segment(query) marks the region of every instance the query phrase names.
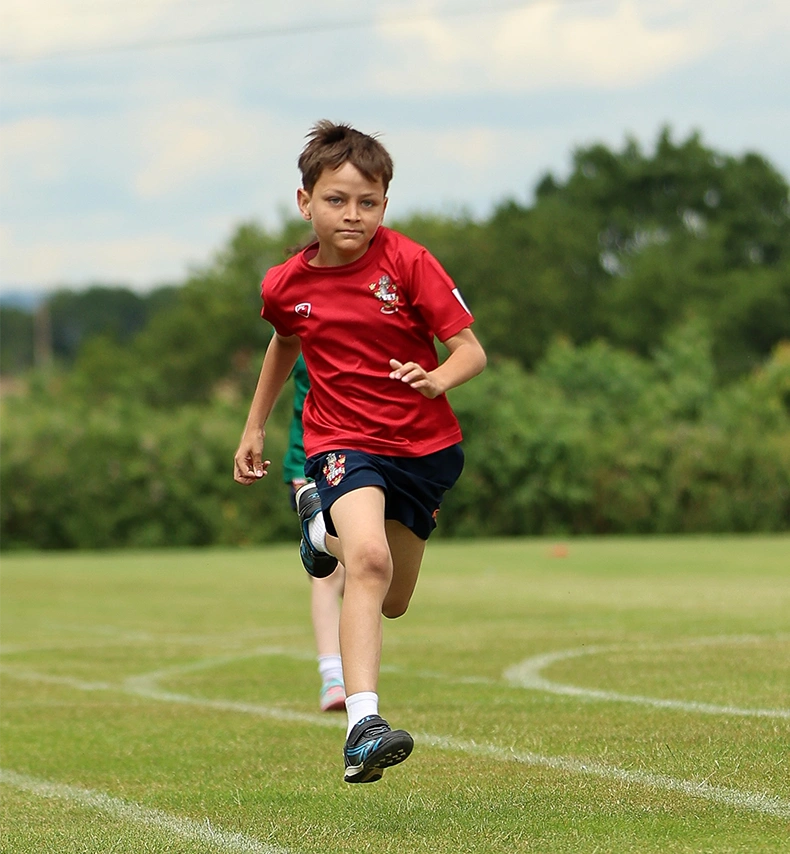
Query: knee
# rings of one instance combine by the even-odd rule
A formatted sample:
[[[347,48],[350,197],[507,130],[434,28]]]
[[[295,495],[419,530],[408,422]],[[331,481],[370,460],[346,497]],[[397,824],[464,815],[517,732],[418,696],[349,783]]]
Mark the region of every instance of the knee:
[[[366,543],[356,550],[353,556],[347,558],[346,572],[347,576],[354,575],[359,579],[380,581],[388,583],[392,575],[392,563],[389,551],[386,546],[375,543]]]
[[[408,609],[409,602],[400,600],[392,601],[385,600],[382,606],[382,615],[389,619],[395,619],[404,615]]]

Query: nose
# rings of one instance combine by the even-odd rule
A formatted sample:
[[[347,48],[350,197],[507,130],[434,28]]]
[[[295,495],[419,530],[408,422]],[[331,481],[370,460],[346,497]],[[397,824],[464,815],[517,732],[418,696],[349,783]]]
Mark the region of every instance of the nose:
[[[359,208],[357,203],[353,201],[349,201],[345,209],[345,219],[351,221],[356,221],[360,218],[359,213]]]

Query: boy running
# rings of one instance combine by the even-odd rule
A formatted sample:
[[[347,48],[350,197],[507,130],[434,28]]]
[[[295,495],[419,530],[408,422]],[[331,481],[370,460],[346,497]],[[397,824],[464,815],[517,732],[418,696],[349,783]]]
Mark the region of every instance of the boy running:
[[[444,393],[483,371],[486,355],[470,328],[473,318],[451,279],[426,249],[382,225],[393,168],[389,154],[379,141],[346,125],[322,121],[313,128],[298,161],[303,183],[296,193],[300,214],[314,229],[318,241],[267,273],[262,284],[263,315],[274,327],[235,462],[234,479],[247,485],[266,475],[270,461],[262,459],[266,422],[301,349],[311,380],[303,411],[306,475],[314,481],[301,488],[295,497],[302,526],[301,557],[307,572],[316,577],[331,575],[339,559],[347,569],[340,623],[340,641],[348,717],[344,779],[351,784],[378,781],[385,768],[403,761],[412,752],[413,740],[405,730],[393,730],[379,714],[377,693],[382,641],[382,614],[391,619],[405,614],[415,587],[425,547],[444,494],[462,473],[461,430]],[[433,338],[443,341],[449,355],[440,365]]]

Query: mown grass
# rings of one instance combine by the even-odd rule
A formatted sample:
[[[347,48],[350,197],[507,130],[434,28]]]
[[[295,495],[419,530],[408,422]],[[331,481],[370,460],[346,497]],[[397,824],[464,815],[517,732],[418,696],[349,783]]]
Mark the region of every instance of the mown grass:
[[[381,713],[416,736],[414,756],[372,786],[346,786],[342,781],[343,718],[317,714],[317,680],[308,610],[308,587],[293,549],[4,556],[2,563],[2,799],[2,851],[11,854],[123,854],[263,851],[292,854],[345,851],[449,854],[493,852],[657,852],[788,852],[790,841],[790,539],[783,537],[571,540],[564,558],[549,540],[431,543],[413,605],[406,617],[386,624]],[[531,657],[566,652],[538,672],[552,686],[524,687],[513,681],[512,668]],[[80,798],[86,789],[132,806],[131,815]],[[188,828],[216,829],[214,838],[195,838]],[[589,693],[556,693],[557,683]]]

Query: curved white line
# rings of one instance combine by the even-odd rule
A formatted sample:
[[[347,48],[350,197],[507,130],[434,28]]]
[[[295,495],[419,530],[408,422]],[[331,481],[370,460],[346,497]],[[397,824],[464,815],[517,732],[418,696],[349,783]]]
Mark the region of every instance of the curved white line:
[[[675,791],[694,797],[782,819],[790,819],[790,801],[759,793],[724,787],[712,786],[704,781],[685,780],[648,772],[634,771],[564,756],[548,756],[504,748],[500,746],[429,733],[413,733],[416,739],[437,749],[470,754],[504,762],[513,762],[634,784],[665,791]],[[340,728],[345,726],[345,722],[322,715],[298,712],[284,708],[232,701],[207,699],[156,689],[154,674],[139,678],[131,684],[127,681],[124,685],[109,686],[104,683],[84,683],[68,677],[57,677],[9,668],[1,668],[9,675],[27,680],[61,684],[79,690],[110,690],[158,701],[197,706],[235,713],[250,714],[275,720],[296,722]]]
[[[559,683],[542,676],[542,671],[557,662],[577,657],[631,649],[662,649],[717,645],[729,643],[757,643],[766,641],[766,637],[751,636],[719,636],[698,638],[666,643],[641,644],[635,647],[623,645],[589,646],[547,653],[529,658],[506,669],[503,673],[504,681],[511,687],[605,702],[624,702],[656,708],[672,709],[702,714],[790,719],[790,710],[751,708],[635,695]],[[281,656],[307,661],[314,660],[314,653],[280,646],[262,646],[251,649],[234,651],[226,655],[204,658],[193,662],[135,676],[126,680],[126,688],[134,694],[138,685],[143,691],[152,690],[159,680],[210,668],[257,656]],[[494,685],[501,684],[497,680],[469,675],[452,677],[437,672],[409,670],[411,678],[439,679],[457,684],[477,684]],[[104,690],[113,687],[104,682],[90,683],[80,682],[83,690]],[[404,669],[391,666],[382,666],[382,672],[401,673]],[[188,636],[190,641],[206,641],[206,636]],[[790,636],[776,635],[770,640],[787,641]],[[24,678],[24,670],[15,670],[18,678]],[[39,675],[41,682],[50,677]],[[19,651],[6,649],[7,654]],[[147,640],[158,640],[153,635]]]
[[[547,653],[529,658],[506,669],[502,675],[510,684],[518,687],[555,694],[578,697],[583,699],[631,703],[658,708],[673,709],[704,714],[790,719],[790,709],[778,709],[745,708],[682,700],[666,699],[587,688],[555,682],[543,676],[542,671],[555,663],[588,655],[597,655],[615,651],[622,652],[631,649],[654,649],[735,643],[752,642],[766,638],[721,636],[717,638],[703,638],[690,641],[661,644],[642,644],[637,647],[622,645],[590,646]]]

